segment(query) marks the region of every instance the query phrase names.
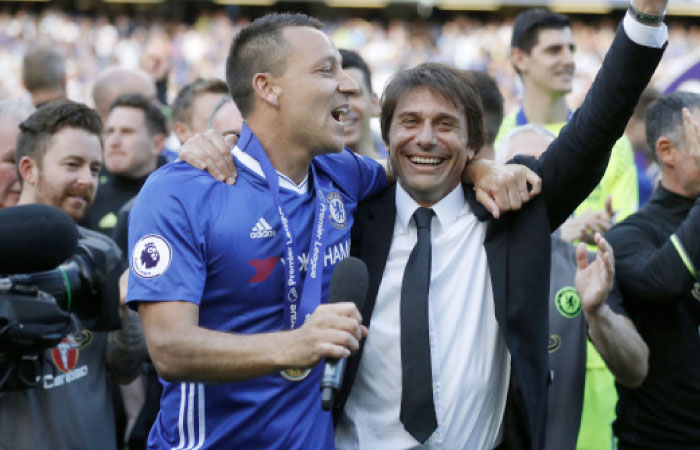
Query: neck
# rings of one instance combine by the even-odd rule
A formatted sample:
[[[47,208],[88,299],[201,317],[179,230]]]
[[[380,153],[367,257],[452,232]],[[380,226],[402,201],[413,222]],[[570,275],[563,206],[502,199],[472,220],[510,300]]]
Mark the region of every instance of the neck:
[[[564,94],[558,95],[554,95],[549,92],[545,92],[530,83],[525,83],[523,102],[523,108],[528,121],[532,123],[543,124],[547,124],[565,122],[568,118],[568,107],[567,107]]]
[[[378,154],[377,150],[374,145],[371,134],[369,133],[363,133],[360,139],[356,142],[354,146],[350,147],[352,151],[358,154],[372,158],[378,159],[380,155]]]
[[[66,97],[65,90],[38,90],[31,93],[32,98],[32,102],[35,106],[50,102],[51,101],[61,99]]]
[[[17,205],[24,205],[37,203],[35,192],[31,188],[27,188],[27,186],[23,186],[20,195]]]
[[[313,156],[307,147],[305,148],[294,143],[290,140],[282,127],[269,126],[271,122],[266,122],[252,117],[246,120],[248,126],[258,139],[272,165],[276,170],[289,178],[298,185],[305,179],[308,173]]]
[[[661,177],[660,184],[667,190],[671,192],[680,196],[690,198],[694,198],[698,196],[698,192],[692,192],[681,184],[672,174],[667,171],[664,171]]]

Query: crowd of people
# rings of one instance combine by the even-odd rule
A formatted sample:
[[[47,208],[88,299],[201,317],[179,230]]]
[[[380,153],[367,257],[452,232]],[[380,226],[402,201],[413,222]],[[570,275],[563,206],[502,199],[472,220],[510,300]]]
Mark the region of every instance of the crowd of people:
[[[78,226],[79,245],[112,255],[96,261],[96,273],[118,271],[118,296],[109,307],[122,327],[76,330],[39,355],[35,386],[9,387],[26,355],[0,354],[0,448],[27,449],[123,448],[370,449],[688,449],[700,447],[700,153],[700,93],[660,93],[677,60],[690,54],[698,30],[664,24],[667,0],[633,0],[621,24],[603,20],[594,27],[543,9],[524,10],[509,24],[458,18],[441,23],[377,23],[358,19],[326,23],[304,14],[271,14],[234,23],[224,15],[202,16],[193,25],[71,18],[61,13],[0,15],[0,64],[10,75],[0,80],[0,208],[17,211],[37,203],[56,207]],[[321,380],[334,394],[321,402]]]
[[[0,82],[0,94],[3,98],[22,95],[21,61],[28,47],[38,40],[45,40],[59,46],[68,59],[68,91],[71,98],[90,104],[92,84],[99,71],[110,65],[116,64],[130,68],[149,66],[155,76],[161,76],[170,68],[168,98],[172,99],[183,86],[196,77],[223,77],[226,51],[233,37],[249,20],[231,20],[223,11],[219,14],[203,13],[192,25],[139,20],[122,15],[111,20],[105,17],[75,17],[59,11],[49,9],[41,14],[17,13],[0,13],[0,70],[7,75]],[[361,54],[371,68],[374,84],[379,91],[390,76],[397,71],[424,61],[444,62],[465,69],[488,70],[497,80],[502,90],[507,111],[515,108],[523,90],[507,58],[513,21],[501,19],[480,20],[458,17],[441,23],[428,21],[407,22],[398,20],[387,23],[362,19],[326,21],[326,29],[339,47],[354,50]],[[577,77],[571,98],[572,107],[579,105],[602,61],[602,57],[612,40],[617,22],[603,18],[592,23],[574,20],[573,28],[576,44]],[[694,43],[700,36],[699,27],[682,25],[671,28],[671,41],[655,79],[663,79],[696,50]]]

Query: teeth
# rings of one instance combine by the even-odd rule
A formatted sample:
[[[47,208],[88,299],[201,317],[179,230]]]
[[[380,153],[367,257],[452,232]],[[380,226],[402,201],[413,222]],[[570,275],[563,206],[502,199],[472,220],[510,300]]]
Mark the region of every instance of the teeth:
[[[419,164],[429,164],[436,165],[440,163],[441,163],[441,159],[437,158],[431,158],[423,157],[411,156],[413,157],[409,157],[409,160],[414,163]]]

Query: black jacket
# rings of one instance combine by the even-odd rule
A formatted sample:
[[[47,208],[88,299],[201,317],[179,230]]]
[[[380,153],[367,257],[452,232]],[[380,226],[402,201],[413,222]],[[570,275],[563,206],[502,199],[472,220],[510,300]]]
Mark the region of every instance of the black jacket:
[[[622,304],[650,349],[649,370],[644,383],[637,390],[618,385],[619,398],[614,429],[621,442],[639,448],[687,449],[700,447],[700,286],[691,274],[691,268],[696,274],[700,265],[700,201],[675,194],[660,186],[645,207],[608,231],[606,235],[614,250],[616,263],[616,279],[622,295]],[[684,263],[671,239],[672,234],[676,236],[678,244],[688,256],[689,267]]]

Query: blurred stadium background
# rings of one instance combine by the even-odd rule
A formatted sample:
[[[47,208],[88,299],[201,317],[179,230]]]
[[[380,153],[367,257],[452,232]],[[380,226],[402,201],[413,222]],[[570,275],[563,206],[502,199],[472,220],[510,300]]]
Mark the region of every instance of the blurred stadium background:
[[[371,65],[375,90],[380,93],[386,79],[397,70],[426,61],[441,61],[463,68],[488,70],[498,81],[506,100],[506,111],[516,106],[520,93],[519,82],[507,59],[512,20],[524,8],[538,6],[569,14],[573,20],[576,43],[577,77],[569,104],[577,106],[588,88],[614,33],[614,29],[627,7],[627,0],[561,0],[541,1],[515,0],[324,0],[297,2],[262,0],[56,0],[49,1],[0,2],[0,98],[27,96],[21,84],[21,60],[28,46],[36,42],[49,42],[59,47],[68,58],[68,94],[70,98],[90,103],[90,90],[97,73],[107,65],[118,64],[128,67],[144,67],[158,77],[167,73],[169,100],[185,84],[197,77],[223,76],[223,66],[230,41],[241,26],[267,11],[297,11],[312,14],[324,20],[328,31],[339,47],[357,50]],[[674,0],[669,7],[667,22],[670,26],[670,44],[653,84],[662,89],[678,88],[696,89],[700,84],[697,65],[700,60],[700,0]]]

